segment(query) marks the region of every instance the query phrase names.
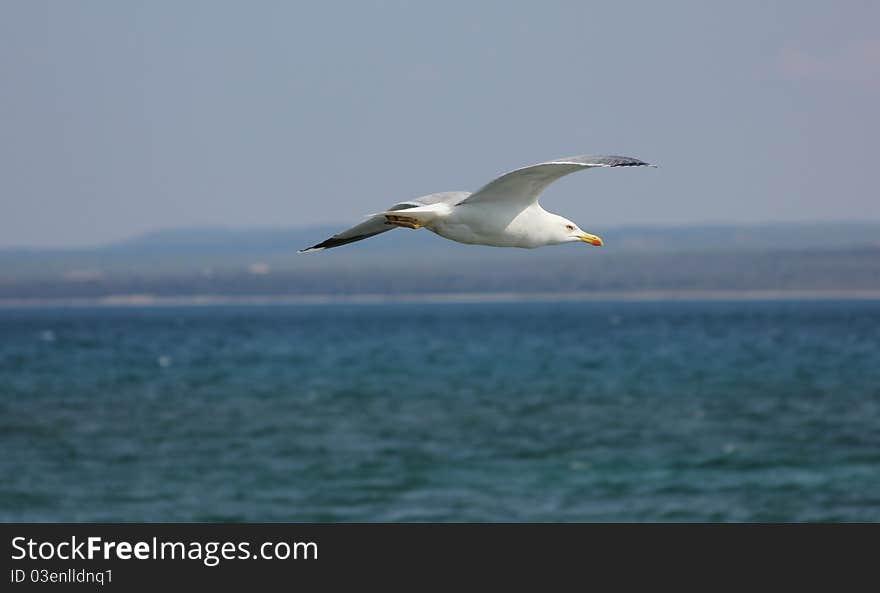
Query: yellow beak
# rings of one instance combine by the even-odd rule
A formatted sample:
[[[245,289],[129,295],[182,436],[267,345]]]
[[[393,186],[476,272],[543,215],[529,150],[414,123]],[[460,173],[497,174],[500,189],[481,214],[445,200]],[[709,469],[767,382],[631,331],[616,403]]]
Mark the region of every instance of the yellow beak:
[[[600,237],[590,234],[586,233],[582,235],[578,235],[578,239],[582,241],[590,244],[596,246],[603,246],[603,241]]]

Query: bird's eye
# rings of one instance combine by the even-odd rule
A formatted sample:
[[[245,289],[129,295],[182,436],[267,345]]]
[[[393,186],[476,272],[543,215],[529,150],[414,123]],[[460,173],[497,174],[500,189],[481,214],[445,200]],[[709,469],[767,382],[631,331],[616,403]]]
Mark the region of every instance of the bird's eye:
[[[574,231],[575,229],[576,228],[572,225],[566,225],[566,229],[569,231]]]

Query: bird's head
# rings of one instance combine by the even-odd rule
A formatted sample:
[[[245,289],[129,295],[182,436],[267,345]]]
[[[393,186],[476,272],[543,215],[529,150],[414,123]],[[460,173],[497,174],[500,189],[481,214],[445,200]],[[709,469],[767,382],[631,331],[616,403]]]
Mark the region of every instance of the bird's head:
[[[603,246],[603,240],[597,236],[586,232],[581,229],[573,222],[559,216],[559,220],[556,224],[555,234],[558,239],[558,243],[578,242],[578,241],[590,244],[594,246]]]

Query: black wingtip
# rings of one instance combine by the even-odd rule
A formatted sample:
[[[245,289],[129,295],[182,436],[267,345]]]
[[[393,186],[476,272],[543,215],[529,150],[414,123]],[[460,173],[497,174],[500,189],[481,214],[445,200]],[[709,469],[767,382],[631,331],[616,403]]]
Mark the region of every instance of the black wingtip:
[[[298,251],[298,253],[310,253],[344,245],[367,238],[380,233],[371,233],[369,234],[364,234],[346,238],[334,238],[332,237],[322,242],[307,248]]]
[[[637,159],[630,157],[612,155],[614,156],[605,157],[605,163],[607,166],[614,167],[641,166],[656,167],[656,165]]]

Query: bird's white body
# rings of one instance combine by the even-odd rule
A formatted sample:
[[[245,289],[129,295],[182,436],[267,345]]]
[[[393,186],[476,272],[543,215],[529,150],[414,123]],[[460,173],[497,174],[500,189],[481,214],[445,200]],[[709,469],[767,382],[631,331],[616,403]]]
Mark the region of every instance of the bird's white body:
[[[314,252],[361,240],[400,227],[415,229],[423,227],[443,237],[460,243],[507,247],[531,248],[573,242],[585,242],[594,245],[603,245],[600,238],[585,232],[568,219],[544,210],[538,200],[544,189],[556,179],[576,171],[596,167],[647,166],[645,162],[628,157],[599,155],[570,157],[521,168],[500,176],[473,193],[463,192],[446,192],[431,194],[396,204],[387,210],[373,215],[363,222],[301,252]]]
[[[509,210],[495,203],[466,203],[448,209],[448,213],[425,224],[425,228],[445,238],[462,243],[506,247],[534,248],[551,244],[555,238],[554,230],[559,227],[564,227],[566,221],[557,215],[548,212],[536,203],[514,214],[512,218]]]

